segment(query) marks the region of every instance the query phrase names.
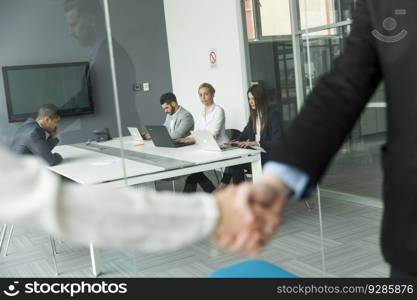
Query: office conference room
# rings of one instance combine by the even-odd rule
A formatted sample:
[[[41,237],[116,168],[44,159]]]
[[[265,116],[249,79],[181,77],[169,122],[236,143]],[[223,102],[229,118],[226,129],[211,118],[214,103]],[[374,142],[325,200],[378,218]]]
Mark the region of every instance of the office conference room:
[[[179,148],[157,147],[152,140],[135,138],[128,128],[135,128],[143,135],[148,132],[147,126],[163,126],[167,116],[161,106],[160,97],[167,92],[175,93],[179,106],[190,112],[196,122],[204,110],[199,94],[199,85],[209,83],[215,88],[214,103],[224,110],[226,131],[230,140],[236,138],[232,130],[243,131],[251,117],[248,89],[256,83],[263,86],[268,99],[268,105],[279,113],[279,129],[288,128],[320,76],[331,68],[333,60],[343,51],[344,41],[350,29],[354,0],[212,0],[97,0],[98,6],[80,8],[75,0],[1,0],[0,5],[0,65],[2,69],[0,84],[0,114],[1,146],[10,147],[17,131],[28,118],[34,118],[41,105],[51,103],[59,107],[58,143],[52,151],[61,155],[63,160],[55,166],[44,166],[68,183],[118,189],[126,187],[177,193],[182,192],[190,175],[203,172],[217,189],[228,167],[250,164],[251,168],[245,171],[245,180],[251,182],[262,176],[262,149],[235,149],[228,151],[212,151],[203,149],[199,143]],[[376,93],[330,167],[330,171],[308,199],[288,202],[280,232],[261,252],[259,259],[279,268],[284,276],[309,277],[386,277],[389,271],[380,252],[378,237],[382,207],[380,185],[383,178],[379,166],[379,146],[385,140],[386,128],[384,95],[382,86]],[[118,249],[74,244],[38,231],[9,224],[0,224],[1,264],[0,277],[180,277],[205,278],[217,270],[246,261],[247,257],[224,252],[208,237],[182,249],[152,253],[128,249]],[[196,192],[204,192],[199,184]]]

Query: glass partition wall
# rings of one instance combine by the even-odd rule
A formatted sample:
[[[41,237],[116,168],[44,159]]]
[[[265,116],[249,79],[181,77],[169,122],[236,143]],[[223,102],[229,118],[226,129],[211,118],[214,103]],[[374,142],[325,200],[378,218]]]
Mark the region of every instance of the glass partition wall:
[[[63,117],[59,124],[59,151],[67,161],[87,150],[101,154],[100,161],[92,161],[86,156],[84,163],[90,166],[111,168],[114,175],[122,178],[117,187],[144,188],[143,184],[132,184],[132,174],[143,169],[139,162],[132,158],[135,142],[126,127],[135,127],[142,133],[145,125],[162,124],[165,117],[158,101],[160,95],[172,89],[170,76],[163,1],[109,0],[2,0],[0,6],[0,66],[5,67],[25,67],[42,66],[44,79],[36,78],[37,82],[44,80],[45,84],[27,85],[37,90],[23,96],[21,104],[47,99],[61,108],[70,108],[71,115]],[[280,233],[264,250],[261,257],[301,277],[345,276],[350,277],[373,277],[386,276],[387,270],[379,251],[378,234],[382,209],[381,190],[382,175],[379,166],[379,147],[384,142],[385,128],[385,114],[384,91],[381,85],[343,146],[317,189],[308,200],[288,203]],[[247,55],[250,84],[261,83],[267,92],[270,103],[281,115],[283,129],[289,126],[321,74],[331,69],[333,59],[343,52],[344,41],[350,29],[354,0],[242,0],[242,17],[246,25]],[[152,254],[126,250],[102,249],[76,245],[69,241],[53,240],[46,234],[7,225],[4,237],[1,277],[52,277],[57,270],[60,275],[70,277],[110,276],[115,277],[205,277],[214,270],[242,260],[239,256],[227,255],[218,250],[210,239],[206,239],[185,249],[163,253]],[[0,91],[0,96],[4,109],[0,110],[1,143],[10,146],[22,122],[9,122],[5,86]],[[149,184],[144,187],[161,190],[179,189],[184,183],[184,178],[176,178]],[[84,62],[89,68],[77,74],[66,68],[57,73],[48,68],[65,65]],[[155,159],[153,152],[140,158],[171,166],[173,171],[177,166],[162,157]],[[80,165],[79,170],[88,185],[88,172]],[[93,105],[89,112],[81,114],[89,100]],[[52,78],[56,85],[53,89],[46,81]],[[75,146],[77,153],[69,151],[66,145]],[[212,173],[210,178],[215,182],[218,174]],[[79,78],[68,85],[68,78]],[[162,166],[153,164],[156,171]],[[101,176],[103,172],[97,171],[95,176]],[[62,178],[66,181],[75,181],[70,178]]]
[[[244,4],[246,16],[246,27],[248,48],[247,62],[249,66],[249,84],[258,83],[262,84],[267,93],[271,108],[277,109],[281,114],[283,120],[281,125],[282,129],[286,128],[298,114],[297,76],[301,76],[297,70],[300,60],[299,54],[296,53],[294,40],[290,31],[293,25],[292,12],[290,8],[291,1],[285,0],[262,0],[258,1],[244,0]],[[323,247],[330,242],[323,239],[320,230],[319,208],[317,204],[317,196],[315,192],[310,198],[304,201],[290,201],[284,213],[284,222],[278,235],[265,250],[261,258],[276,264],[280,267],[301,277],[320,277],[324,276],[322,264]]]
[[[69,75],[45,71],[45,79],[42,85],[38,85],[37,96],[41,102],[47,98],[60,108],[71,107],[74,115],[62,116],[58,126],[58,136],[61,142],[53,151],[61,154],[65,160],[53,170],[62,175],[62,180],[77,184],[107,186],[122,188],[128,185],[133,189],[182,190],[184,176],[154,183],[150,175],[141,182],[133,181],[135,176],[150,169],[153,176],[161,170],[176,171],[184,167],[184,161],[164,156],[154,148],[149,152],[139,154],[136,150],[143,146],[128,133],[127,127],[136,127],[140,133],[145,131],[145,125],[162,125],[165,118],[158,97],[172,89],[163,0],[142,1],[132,0],[5,0],[0,2],[0,37],[1,41],[0,54],[1,66],[42,66],[46,68],[50,65],[81,63],[89,67],[81,72]],[[19,228],[9,223],[4,235],[2,266],[0,276],[11,277],[52,277],[56,273],[65,277],[206,277],[214,270],[242,260],[241,256],[225,254],[217,249],[209,237],[184,249],[150,254],[133,250],[108,249],[93,244],[81,246],[66,240],[52,239],[46,234]],[[5,96],[6,92],[2,87],[0,97],[4,109],[0,110],[1,143],[10,145],[17,131],[24,123],[9,123]],[[286,57],[291,57],[291,52],[287,46],[276,48],[282,55],[282,63],[292,72]],[[283,78],[282,83],[288,85],[284,98],[294,97],[294,84]],[[304,253],[292,237],[287,237],[291,242],[288,253],[295,251]],[[87,99],[92,101],[92,110],[87,113],[80,114]],[[34,95],[26,94],[23,103],[33,103]],[[213,182],[217,183],[218,173],[208,172]],[[274,245],[264,253],[274,258]],[[95,211],[93,207],[85,214],[93,219]],[[131,230],[116,222],[113,226],[123,230]],[[305,241],[313,240],[309,234],[303,234]],[[69,84],[65,76],[78,79]],[[288,261],[292,255],[287,255],[283,258]],[[309,209],[302,204],[307,215]]]
[[[374,277],[385,276],[389,273],[387,266],[383,260],[379,245],[379,228],[382,215],[382,172],[380,166],[380,146],[385,143],[386,123],[386,107],[383,84],[377,90],[341,149],[333,160],[319,187],[322,202],[323,228],[325,237],[340,244],[325,248],[325,259],[326,273],[331,276],[358,277]],[[301,28],[296,36],[301,40],[301,54],[304,79],[301,85],[305,96],[314,87],[320,75],[330,70],[334,58],[343,52],[345,39],[349,33],[352,13],[354,9],[355,1],[314,1],[324,7],[324,12],[333,16],[333,24],[326,23],[309,25],[319,9],[311,7],[313,1],[298,0],[301,24]],[[335,12],[327,8],[336,7]]]
[[[1,105],[0,124],[2,143],[12,146],[19,139],[20,129],[25,124],[44,131],[47,138],[57,135],[60,143],[51,151],[61,154],[63,160],[54,172],[68,170],[67,176],[60,176],[64,182],[75,182],[87,185],[96,184],[104,175],[105,168],[110,176],[126,177],[126,167],[123,151],[123,142],[117,150],[106,147],[107,140],[117,141],[120,135],[128,136],[126,124],[140,128],[140,119],[136,105],[137,99],[132,87],[136,82],[135,68],[127,50],[112,37],[105,10],[107,1],[93,0],[86,1],[72,0],[60,0],[54,1],[6,0],[0,2],[0,37],[2,46],[0,50],[0,65],[11,70],[9,74],[2,73],[8,80],[2,77],[3,86],[0,90]],[[124,250],[100,249],[95,245],[81,246],[70,241],[50,237],[46,234],[16,227],[11,223],[2,228],[2,267],[0,277],[52,277],[57,274],[66,277],[92,277],[97,276],[132,277],[136,272],[133,252]],[[38,116],[38,110],[46,104],[54,104],[62,118],[55,129],[48,128]],[[33,120],[13,122],[12,116],[20,112]],[[78,175],[73,177],[68,165],[72,162]],[[91,156],[85,154],[87,149],[101,158],[93,160]],[[94,208],[89,212],[79,212],[94,219]],[[119,80],[114,83],[114,67],[118,70]],[[116,94],[121,101],[116,101]]]
[[[300,223],[311,220],[309,232],[321,246],[305,256],[293,255],[291,263],[288,268],[301,276],[374,277],[385,276],[389,273],[379,249],[379,229],[382,212],[382,173],[380,167],[379,149],[385,140],[386,125],[384,88],[382,84],[375,93],[346,141],[334,159],[312,198],[307,202],[311,204],[310,213],[306,216],[302,206],[293,209],[294,203],[290,203],[283,230],[293,231],[293,238],[306,231]],[[250,77],[253,82],[262,82],[268,89],[271,102],[281,108],[285,127],[289,125],[322,74],[330,70],[335,58],[343,53],[345,39],[349,33],[355,4],[354,0],[293,0],[283,1],[261,0],[244,0],[248,45],[248,62],[250,66]],[[303,270],[295,269],[297,264],[305,266]],[[278,244],[283,237],[278,236],[276,240]],[[301,216],[302,222],[296,219]],[[276,252],[277,257],[283,254]],[[280,266],[288,266],[281,262]]]

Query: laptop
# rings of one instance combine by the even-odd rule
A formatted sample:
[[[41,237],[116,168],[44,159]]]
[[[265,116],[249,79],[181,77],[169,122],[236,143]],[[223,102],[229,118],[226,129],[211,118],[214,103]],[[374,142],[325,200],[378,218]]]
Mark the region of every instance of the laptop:
[[[142,136],[139,131],[136,127],[127,127],[128,130],[131,136],[132,136],[136,143],[137,142],[142,143],[144,142]]]
[[[192,145],[194,143],[179,143],[174,141],[169,134],[169,133],[166,127],[162,125],[155,125],[151,126],[147,125],[146,128],[153,141],[154,145],[157,147],[164,147],[175,148]]]
[[[211,151],[222,151],[231,150],[235,149],[240,147],[238,147],[233,145],[218,145],[212,134],[208,131],[194,131],[192,136],[196,139],[196,143],[201,149]]]

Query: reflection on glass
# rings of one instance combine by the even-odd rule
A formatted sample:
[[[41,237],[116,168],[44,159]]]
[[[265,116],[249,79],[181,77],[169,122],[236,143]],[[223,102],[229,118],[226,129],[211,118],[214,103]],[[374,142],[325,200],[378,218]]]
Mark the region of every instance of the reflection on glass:
[[[12,112],[21,117],[23,122],[9,123],[6,106],[6,102],[0,112],[0,128],[2,132],[0,143],[7,143],[15,153],[33,154],[42,158],[50,165],[59,164],[53,171],[60,174],[56,168],[71,170],[79,176],[99,177],[104,173],[120,177],[120,149],[116,155],[103,159],[103,155],[96,157],[94,153],[81,156],[81,149],[57,144],[59,136],[61,143],[72,144],[98,137],[92,131],[108,128],[112,137],[117,135],[116,113],[109,64],[109,57],[104,20],[102,1],[94,0],[28,0],[2,0],[0,4],[0,26],[2,45],[1,66],[21,66],[16,68],[9,68],[10,72],[6,76],[8,80],[8,90],[13,102]],[[33,253],[33,261],[24,261],[17,267],[22,271],[16,272],[9,267],[10,276],[17,277],[22,275],[38,277],[52,276],[52,249],[57,248],[57,269],[60,274],[78,277],[93,276],[90,263],[91,259],[88,248],[74,245],[67,241],[51,243],[46,233],[28,232],[18,228],[23,234],[12,236],[10,231],[10,259],[5,260],[5,264],[13,264],[21,254]],[[132,83],[136,82],[134,70],[129,54],[114,41],[116,68],[120,68],[119,85],[121,104],[121,113],[130,125],[139,126],[139,120],[135,106],[135,95],[132,89]],[[132,253],[110,250],[106,250],[101,253],[103,258],[100,272],[117,276],[133,276],[134,263]],[[18,247],[21,236],[25,239],[40,241],[29,248]],[[39,108],[46,103],[54,103],[60,110],[61,118],[55,115],[53,107],[43,108],[36,117]],[[94,111],[79,111],[85,108],[90,108],[89,97],[90,92],[94,102]],[[27,265],[39,263],[39,268],[31,269]],[[104,166],[107,172],[92,173]],[[24,120],[35,113],[36,120]],[[33,144],[26,148],[29,135]],[[105,166],[113,167],[109,173]],[[79,178],[71,178],[83,184]],[[6,99],[5,95],[1,94],[0,98]]]
[[[258,82],[262,83],[266,90],[268,97],[272,104],[277,105],[282,113],[282,118],[284,122],[283,126],[287,126],[297,113],[296,102],[295,80],[292,43],[291,40],[283,40],[279,41],[271,41],[259,43],[249,43],[251,71],[251,77],[253,82]]]
[[[251,81],[261,83],[264,87],[272,106],[278,107],[283,121],[282,127],[287,127],[297,114],[297,104],[293,45],[291,37],[291,27],[289,5],[289,1],[262,0],[254,2],[259,3],[259,26],[262,41],[249,41],[250,75]],[[318,208],[315,193],[309,200],[303,201],[293,201],[289,203],[284,213],[285,222],[280,229],[280,233],[264,251],[262,258],[279,266],[299,276],[314,277],[319,277],[323,276],[319,221],[318,214]]]
[[[380,167],[380,146],[385,142],[386,128],[386,108],[382,105],[373,105],[377,107],[366,107],[347,139],[345,143],[332,161],[320,183],[324,236],[330,243],[335,242],[334,246],[326,246],[325,256],[328,274],[345,277],[367,277],[386,276],[386,266],[380,253],[378,240],[380,219],[382,214],[382,173]],[[301,47],[304,91],[307,95],[317,83],[321,75],[330,71],[334,63],[335,58],[341,54],[344,50],[345,39],[349,32],[349,26],[345,26],[317,32],[311,35],[303,34]],[[374,95],[373,100],[382,104],[385,100],[382,84]],[[334,101],[344,101],[344,99],[334,99]]]
[[[328,25],[339,22],[347,20],[352,18],[352,12],[354,8],[355,2],[354,0],[298,0],[299,9],[300,13],[300,23],[302,29],[315,27],[319,26]]]
[[[259,0],[259,5],[261,24],[261,28],[262,36],[291,35],[291,25],[290,18],[289,1],[287,0]]]
[[[323,210],[325,222],[325,234],[328,239],[334,236],[328,228],[339,225],[331,223],[331,217],[338,212],[332,211],[332,201],[337,199],[339,208],[342,213],[339,222],[347,222],[345,229],[354,232],[366,229],[375,236],[365,249],[360,246],[350,251],[362,257],[373,253],[374,261],[370,262],[370,266],[376,266],[374,271],[370,272],[368,276],[375,276],[379,269],[385,269],[378,248],[377,238],[378,234],[377,228],[381,214],[380,203],[381,196],[382,176],[379,164],[380,145],[385,142],[386,126],[386,110],[383,105],[376,108],[366,108],[354,128],[349,135],[347,141],[337,154],[320,185],[323,197],[327,202],[328,207]],[[310,90],[309,85],[315,86],[318,78],[322,74],[329,71],[335,58],[343,51],[345,39],[348,33],[348,27],[340,27],[334,33],[329,35],[327,31],[318,32],[313,36],[303,36],[303,45],[302,49],[304,65],[304,85],[307,94]],[[361,221],[360,212],[352,216],[351,220],[355,220],[355,224],[346,220],[347,210],[362,212],[376,217],[366,222]],[[382,84],[374,95],[371,102],[385,102]],[[345,271],[344,276],[357,276],[351,268]],[[352,242],[351,238],[345,237],[345,241]],[[356,236],[355,241],[359,239],[358,235],[352,234],[352,236]],[[361,198],[360,202],[354,203]],[[362,269],[356,266],[357,270]],[[352,266],[356,265],[352,262]]]
[[[314,86],[318,78],[324,73],[329,71],[333,61],[340,54],[344,44],[344,39],[347,33],[345,28],[336,28],[334,29],[316,32],[312,35],[306,34],[302,35],[302,48],[301,50],[302,56],[304,75],[303,77],[306,94],[310,92],[311,88],[310,85]]]
[[[246,22],[247,38],[251,40],[254,39],[255,39],[255,30],[254,15],[253,4],[253,0],[245,0],[244,2],[245,16]]]
[[[315,27],[323,25],[328,25],[334,23],[335,20],[334,15],[334,0],[299,0],[300,18],[301,28],[308,28]]]
[[[356,2],[358,0],[336,0],[334,3],[336,13],[336,22],[338,22],[343,21],[348,19],[352,19],[352,14],[355,8]]]
[[[68,124],[68,129],[63,131],[62,136],[63,141],[67,143],[79,142],[90,138],[94,139],[98,138],[93,133],[95,129],[101,131],[108,127],[111,136],[117,136],[118,130],[113,89],[111,76],[108,43],[106,32],[103,9],[99,0],[91,0],[87,1],[77,0],[65,0],[64,7],[65,19],[71,36],[76,39],[80,47],[88,49],[88,59],[90,66],[90,70],[88,74],[88,79],[91,83],[93,100],[95,107],[95,112],[93,115],[79,118],[76,121],[78,125]],[[130,57],[126,51],[117,41],[113,40],[113,44],[114,58],[117,72],[117,77],[119,96],[119,106],[122,123],[122,133],[127,136],[127,124],[131,126],[140,127],[139,117],[135,105],[135,96],[132,86],[136,82],[133,64]],[[78,97],[74,97],[65,106],[73,106],[79,105],[74,102],[80,101]]]
[[[277,38],[284,35],[291,35],[291,25],[289,4],[289,0],[245,0],[244,4],[246,16],[248,39],[262,39],[268,37],[273,37]],[[351,19],[355,4],[355,0],[297,0],[299,10],[298,21],[302,29],[306,29],[321,26],[327,25]],[[320,34],[334,34],[332,28]]]
[[[317,81],[321,75],[329,71],[334,61],[342,52],[344,48],[345,39],[349,32],[349,27],[341,27],[333,29],[336,34],[328,35],[327,30],[318,32],[313,36],[307,35],[303,35],[302,44],[302,53],[304,76],[304,88],[306,95],[311,91],[311,87],[315,86]],[[350,137],[350,144],[353,140],[362,142],[363,138],[372,134],[379,134],[385,132],[385,108],[382,106],[378,108],[370,108],[365,111]],[[370,101],[372,103],[385,103],[384,87],[381,85],[374,94]]]

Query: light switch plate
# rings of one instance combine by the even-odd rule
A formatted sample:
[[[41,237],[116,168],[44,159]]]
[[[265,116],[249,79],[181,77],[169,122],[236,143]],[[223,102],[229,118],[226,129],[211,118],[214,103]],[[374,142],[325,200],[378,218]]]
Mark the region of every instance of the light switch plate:
[[[150,91],[150,86],[149,82],[146,82],[142,84],[143,91],[144,91],[147,92],[145,91]]]

